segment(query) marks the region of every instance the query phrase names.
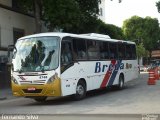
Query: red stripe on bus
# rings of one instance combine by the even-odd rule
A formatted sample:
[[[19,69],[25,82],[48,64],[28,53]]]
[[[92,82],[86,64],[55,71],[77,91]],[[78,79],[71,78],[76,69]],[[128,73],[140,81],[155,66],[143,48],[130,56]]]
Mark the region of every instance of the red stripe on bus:
[[[104,78],[102,82],[100,87],[102,88],[106,87],[106,85],[108,82],[110,77],[113,70],[112,68],[110,71],[110,66],[112,63],[113,67],[114,67],[116,63],[116,60],[111,60],[111,64],[109,66]]]

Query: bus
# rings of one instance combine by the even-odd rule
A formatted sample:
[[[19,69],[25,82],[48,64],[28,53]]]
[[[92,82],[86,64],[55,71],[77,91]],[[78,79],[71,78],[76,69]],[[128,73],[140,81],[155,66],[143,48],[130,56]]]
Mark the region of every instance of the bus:
[[[118,40],[112,39],[108,36],[94,33],[88,34],[82,34],[60,33],[50,32],[52,33],[43,33],[26,36],[18,39],[14,47],[12,59],[11,81],[12,91],[14,96],[19,96],[31,98],[39,102],[45,101],[47,97],[54,96],[66,96],[71,95],[77,100],[83,99],[86,95],[86,92],[97,89],[105,88],[109,86],[116,86],[120,89],[124,88],[126,82],[137,78],[139,73],[137,60],[136,53],[136,47],[134,42],[128,41]]]

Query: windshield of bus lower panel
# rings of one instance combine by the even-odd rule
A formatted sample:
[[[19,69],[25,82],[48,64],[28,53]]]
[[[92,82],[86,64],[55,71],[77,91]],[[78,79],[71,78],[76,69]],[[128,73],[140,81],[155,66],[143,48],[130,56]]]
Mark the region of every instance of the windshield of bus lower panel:
[[[36,37],[32,38],[29,38],[21,40],[18,40],[15,46],[15,50],[13,52],[13,62],[12,60],[13,66],[13,71],[22,72],[35,72],[52,70],[56,69],[58,66],[59,56],[58,58],[59,50],[59,46],[60,38],[58,37]]]

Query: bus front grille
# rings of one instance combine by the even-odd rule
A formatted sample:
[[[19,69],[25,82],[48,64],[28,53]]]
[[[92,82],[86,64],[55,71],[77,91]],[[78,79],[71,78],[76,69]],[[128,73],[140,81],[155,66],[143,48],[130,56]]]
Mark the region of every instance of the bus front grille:
[[[23,92],[26,93],[41,93],[42,91],[42,89],[31,90],[23,89]]]

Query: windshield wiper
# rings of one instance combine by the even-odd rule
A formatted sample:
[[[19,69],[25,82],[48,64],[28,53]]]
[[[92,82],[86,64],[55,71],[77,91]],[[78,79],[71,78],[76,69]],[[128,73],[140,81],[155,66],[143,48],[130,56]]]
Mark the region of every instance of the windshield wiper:
[[[44,66],[40,66],[41,72],[44,73]]]

